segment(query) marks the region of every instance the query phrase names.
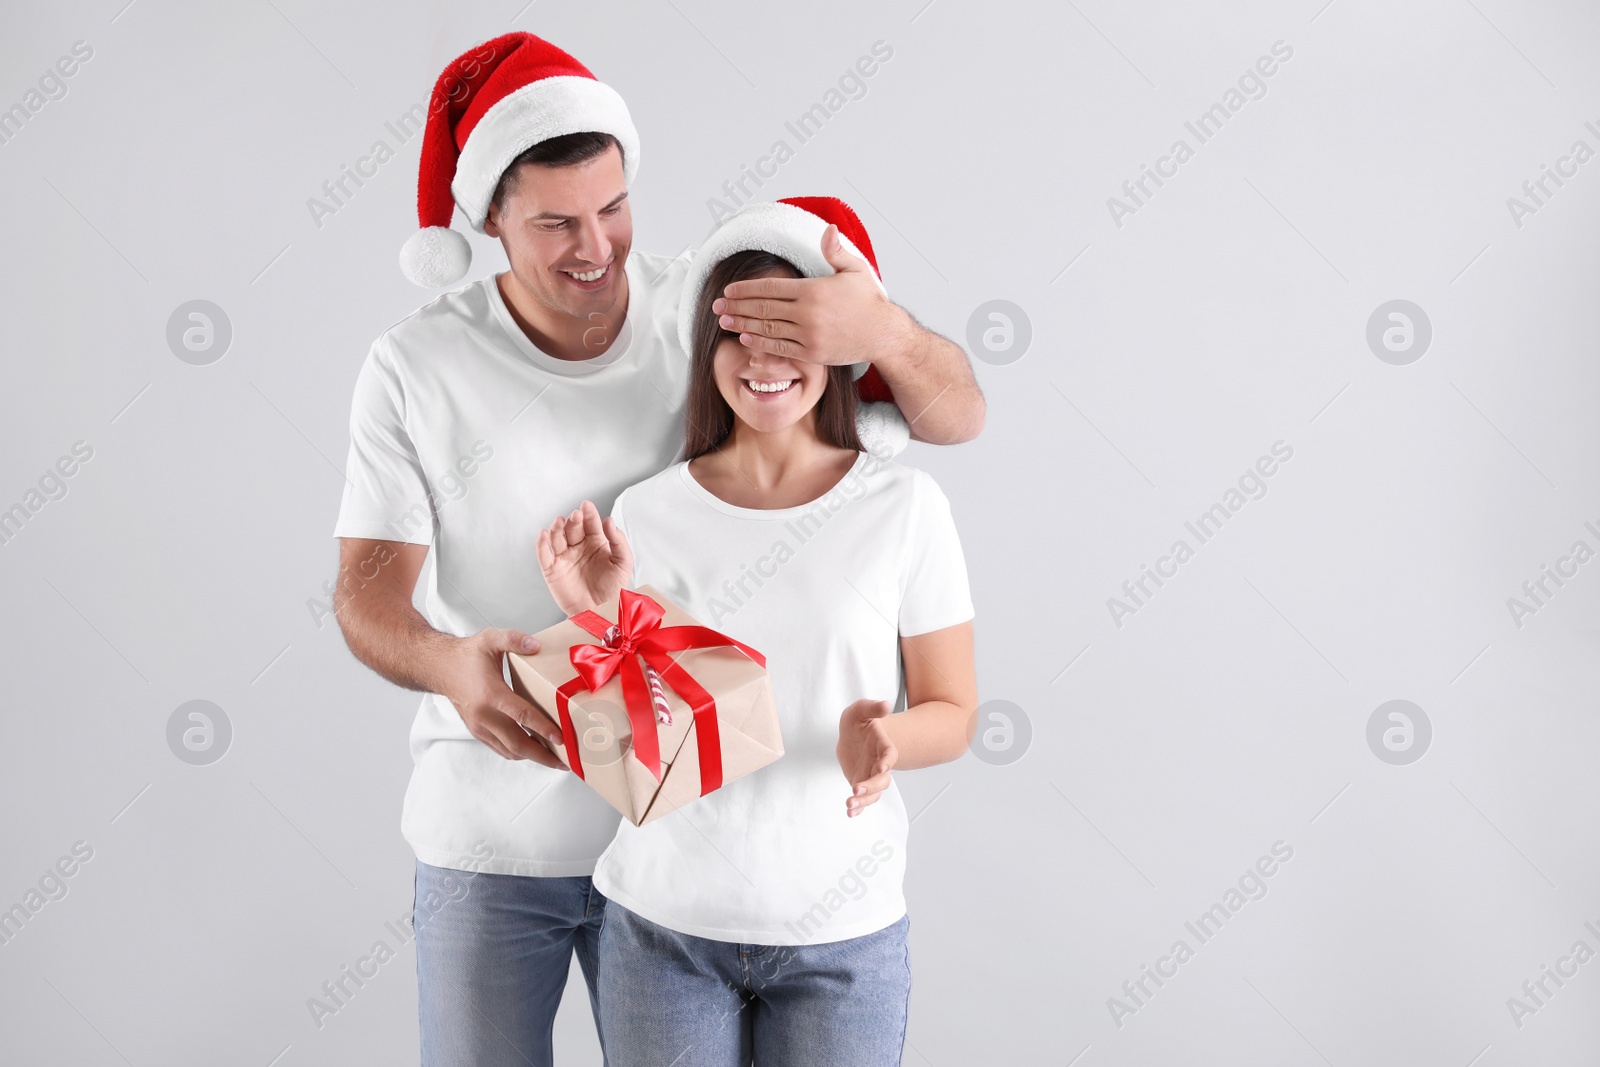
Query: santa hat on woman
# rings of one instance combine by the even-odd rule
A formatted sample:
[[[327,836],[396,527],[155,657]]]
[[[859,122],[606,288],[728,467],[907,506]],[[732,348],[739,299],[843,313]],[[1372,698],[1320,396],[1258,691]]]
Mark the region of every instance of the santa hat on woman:
[[[471,261],[471,245],[449,225],[458,206],[475,232],[482,233],[493,191],[514,159],[533,145],[567,134],[593,132],[612,134],[621,146],[624,182],[630,187],[639,167],[639,138],[622,97],[569,54],[533,34],[518,31],[492,39],[454,59],[439,76],[431,95],[421,150],[418,187],[419,228],[404,244],[399,259],[404,276],[420,286],[440,288],[464,278]],[[688,313],[680,316],[680,335],[688,351],[690,317],[711,265],[737,250],[763,248],[783,256],[810,278],[834,272],[819,249],[827,224],[838,224],[845,249],[869,262],[881,289],[876,260],[863,225],[846,203],[829,197],[806,197],[746,206],[717,230],[695,258],[685,299]],[[858,397],[858,433],[870,453],[892,456],[905,447],[910,432],[881,376],[865,362],[854,366]]]
[[[679,338],[686,353],[692,351],[695,316],[706,282],[716,265],[737,251],[764,251],[779,256],[795,266],[803,277],[819,277],[836,273],[821,250],[822,237],[830,224],[837,226],[843,250],[871,265],[873,279],[887,296],[870,239],[860,219],[849,205],[835,197],[793,197],[771,202],[748,203],[716,229],[694,255],[681,293],[678,317]],[[857,431],[867,452],[888,458],[899,453],[909,441],[909,428],[881,374],[868,362],[851,365],[857,393]]]
[[[504,172],[518,155],[539,142],[574,133],[595,132],[612,134],[621,146],[625,185],[631,185],[639,165],[639,139],[622,97],[566,52],[530,33],[514,32],[492,39],[454,59],[442,72],[432,91],[422,144],[418,188],[419,230],[406,241],[399,256],[404,275],[419,286],[448,286],[466,275],[472,251],[464,235],[450,228],[454,208],[458,206],[474,231],[482,234],[490,201]]]

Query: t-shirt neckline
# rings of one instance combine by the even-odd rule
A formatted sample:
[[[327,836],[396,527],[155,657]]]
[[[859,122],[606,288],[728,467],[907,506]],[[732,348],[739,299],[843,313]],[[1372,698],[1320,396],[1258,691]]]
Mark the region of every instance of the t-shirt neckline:
[[[869,457],[869,453],[860,451],[851,467],[841,478],[815,499],[801,504],[779,509],[759,509],[740,507],[723,500],[704,487],[689,470],[689,461],[679,463],[679,474],[690,493],[715,509],[736,517],[767,520],[788,518],[812,510],[848,480],[858,476],[861,469]]]
[[[628,307],[619,335],[607,351],[599,356],[577,361],[559,359],[543,351],[528,337],[511,314],[498,285],[499,272],[492,273],[483,281],[492,315],[521,355],[540,368],[562,376],[579,377],[596,373],[622,360],[631,346],[636,330],[636,313],[639,306],[640,291],[633,267],[633,257],[630,253],[624,265],[629,285]]]

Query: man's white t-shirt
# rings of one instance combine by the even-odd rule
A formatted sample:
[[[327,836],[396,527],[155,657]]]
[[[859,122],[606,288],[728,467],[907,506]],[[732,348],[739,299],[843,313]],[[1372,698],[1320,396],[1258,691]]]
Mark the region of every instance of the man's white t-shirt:
[[[838,486],[808,506],[756,511],[728,504],[706,490],[681,462],[621,493],[612,509],[635,555],[634,585],[650,584],[706,625],[748,644],[766,656],[785,752],[779,759],[641,827],[624,821],[594,870],[594,883],[607,897],[670,930],[723,941],[782,946],[837,941],[881,930],[907,913],[902,891],[908,822],[901,794],[894,785],[854,818],[845,811],[850,787],[836,759],[840,714],[857,699],[885,699],[898,709],[904,701],[899,639],[953,626],[974,617],[964,560],[948,500],[927,473],[862,453]]]
[[[551,598],[536,557],[537,534],[555,518],[591,498],[604,515],[621,489],[663,469],[681,454],[688,359],[677,337],[677,308],[690,257],[667,258],[633,251],[625,262],[630,292],[625,327],[604,355],[585,361],[560,361],[537,348],[512,318],[492,275],[442,295],[388,329],[372,346],[354,385],[346,484],[334,536],[431,544],[433,560],[423,613],[431,627],[462,637],[491,626],[537,632],[564,617]],[[409,737],[414,766],[402,814],[402,832],[420,860],[435,866],[529,876],[587,875],[612,837],[621,816],[575,775],[522,760],[509,762],[472,736],[448,699],[431,693],[423,697]]]

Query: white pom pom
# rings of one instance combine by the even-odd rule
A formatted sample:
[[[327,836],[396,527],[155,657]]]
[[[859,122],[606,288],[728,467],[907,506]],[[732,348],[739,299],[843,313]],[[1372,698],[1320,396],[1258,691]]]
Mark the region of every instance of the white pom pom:
[[[884,459],[892,458],[903,450],[910,441],[910,429],[903,416],[895,404],[887,402],[858,403],[856,411],[856,422],[858,435],[865,450],[874,456]]]
[[[420,286],[438,288],[450,285],[462,278],[466,273],[471,261],[471,246],[463,235],[448,227],[433,226],[418,230],[409,237],[401,249],[399,260],[402,273],[412,282]]]

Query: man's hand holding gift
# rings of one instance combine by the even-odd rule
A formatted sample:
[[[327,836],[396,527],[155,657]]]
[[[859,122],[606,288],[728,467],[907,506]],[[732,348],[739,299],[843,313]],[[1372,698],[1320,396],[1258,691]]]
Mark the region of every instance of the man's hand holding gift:
[[[458,640],[454,646],[456,668],[442,694],[451,702],[472,735],[506,760],[526,759],[552,769],[566,769],[555,752],[562,742],[561,734],[537,709],[508,687],[504,679],[504,657],[508,654],[532,654],[540,650],[537,638],[518,630],[490,628]]]

